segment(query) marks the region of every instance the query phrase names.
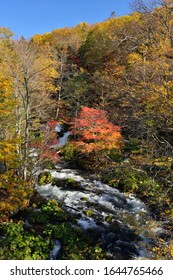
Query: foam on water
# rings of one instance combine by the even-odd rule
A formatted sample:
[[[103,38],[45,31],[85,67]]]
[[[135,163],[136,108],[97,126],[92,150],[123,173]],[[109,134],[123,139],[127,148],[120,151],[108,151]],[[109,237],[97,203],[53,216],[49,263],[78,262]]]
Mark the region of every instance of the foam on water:
[[[53,243],[54,243],[54,247],[50,253],[50,260],[56,260],[57,258],[57,256],[61,248],[61,242],[58,240],[54,240]]]
[[[90,228],[95,228],[99,227],[97,226],[95,221],[91,218],[84,218],[84,217],[80,219],[77,221],[77,224],[83,228],[85,230],[89,229]]]
[[[58,146],[60,146],[60,147],[65,145],[67,142],[67,140],[70,134],[69,130],[67,133],[66,131],[62,137],[59,137]]]
[[[51,172],[52,177],[59,179],[69,179],[67,178],[74,179],[76,181],[80,182],[84,180],[80,175],[76,175],[68,169],[64,169],[64,170],[57,172],[59,171],[53,171],[49,170],[50,174]]]

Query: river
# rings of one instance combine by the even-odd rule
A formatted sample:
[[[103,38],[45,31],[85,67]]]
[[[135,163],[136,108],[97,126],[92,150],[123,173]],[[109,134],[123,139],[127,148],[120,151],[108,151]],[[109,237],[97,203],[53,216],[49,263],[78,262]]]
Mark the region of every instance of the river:
[[[151,216],[149,211],[144,203],[131,194],[122,193],[116,189],[105,184],[98,180],[97,176],[91,175],[80,170],[70,168],[63,162],[58,164],[54,170],[49,171],[54,179],[54,183],[35,187],[41,196],[47,199],[51,199],[53,198],[61,202],[65,211],[69,212],[76,217],[76,224],[74,225],[83,228],[89,234],[94,236],[95,240],[100,243],[104,251],[109,252],[111,259],[116,259],[118,253],[122,259],[139,259],[149,257],[150,253],[148,249],[149,244],[155,243],[154,242],[156,235],[162,234],[163,230]]]

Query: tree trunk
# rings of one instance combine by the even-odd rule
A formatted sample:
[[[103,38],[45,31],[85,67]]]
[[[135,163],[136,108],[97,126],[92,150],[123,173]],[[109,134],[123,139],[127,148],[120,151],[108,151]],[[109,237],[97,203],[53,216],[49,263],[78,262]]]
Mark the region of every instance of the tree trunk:
[[[25,125],[24,142],[24,161],[23,174],[23,178],[26,182],[27,179],[27,175],[28,171],[27,164],[28,150],[29,134],[29,104],[30,106],[29,101],[29,95],[28,82],[25,78],[25,85],[26,95],[25,112]]]

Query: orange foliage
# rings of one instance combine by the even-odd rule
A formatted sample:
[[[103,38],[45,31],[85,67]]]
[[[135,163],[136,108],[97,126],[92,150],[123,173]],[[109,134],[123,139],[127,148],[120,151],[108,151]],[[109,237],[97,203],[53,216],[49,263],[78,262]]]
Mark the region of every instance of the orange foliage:
[[[72,126],[72,134],[77,135],[77,141],[73,144],[79,147],[84,151],[89,152],[101,150],[109,150],[115,148],[119,149],[123,143],[123,139],[121,135],[121,130],[119,126],[117,126],[110,122],[108,120],[106,111],[87,107],[83,107],[80,113],[78,118],[74,119]]]

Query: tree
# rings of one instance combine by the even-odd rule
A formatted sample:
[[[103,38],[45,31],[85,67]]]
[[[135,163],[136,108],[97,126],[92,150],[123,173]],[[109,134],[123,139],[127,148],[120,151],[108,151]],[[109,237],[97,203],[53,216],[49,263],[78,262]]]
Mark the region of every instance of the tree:
[[[74,145],[78,146],[81,150],[88,153],[94,151],[118,149],[122,146],[123,140],[120,127],[115,125],[108,121],[107,112],[103,110],[96,109],[87,107],[83,107],[79,113],[79,117],[74,119],[72,125],[72,134],[76,135],[76,140],[74,143]]]
[[[50,116],[50,112],[55,108],[55,103],[51,98],[51,94],[56,91],[56,87],[53,84],[53,80],[57,75],[55,68],[56,63],[52,59],[47,46],[38,48],[32,41],[27,42],[23,37],[19,42],[14,43],[14,58],[7,61],[9,68],[9,73],[13,81],[14,93],[18,106],[16,113],[17,114],[18,134],[21,139],[21,145],[19,148],[19,152],[21,159],[21,166],[23,177],[26,180],[29,174],[28,172],[30,168],[29,165],[29,145],[35,136],[34,133],[40,130],[41,125],[47,122]]]
[[[11,58],[13,52],[12,41],[10,37],[12,34],[10,31],[3,28],[4,29],[0,29],[0,221],[4,221],[7,220],[9,215],[13,214],[21,208],[27,205],[27,202],[30,194],[30,190],[27,183],[23,181],[19,173],[20,169],[20,158],[17,152],[20,140],[17,134],[17,121],[16,114],[17,102],[14,95],[13,90],[13,80],[10,75],[7,62],[6,57]]]
[[[156,38],[158,33],[160,37],[162,37],[168,40],[170,44],[171,47],[173,47],[173,24],[172,20],[173,10],[173,1],[171,0],[134,0],[132,4],[134,10],[136,10],[141,13],[144,20],[147,24],[147,27],[149,31],[153,30],[155,34],[154,33],[155,40]]]

